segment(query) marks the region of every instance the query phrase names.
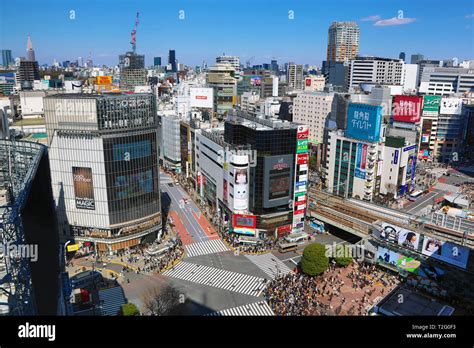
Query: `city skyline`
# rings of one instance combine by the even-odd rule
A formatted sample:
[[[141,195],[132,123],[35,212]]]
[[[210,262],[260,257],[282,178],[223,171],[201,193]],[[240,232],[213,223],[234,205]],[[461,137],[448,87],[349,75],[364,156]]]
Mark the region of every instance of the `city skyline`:
[[[210,0],[197,4],[187,0],[178,3],[137,1],[133,3],[120,1],[95,3],[85,2],[72,5],[57,1],[51,1],[46,4],[25,0],[19,2],[3,4],[3,12],[10,14],[2,19],[1,49],[12,49],[14,57],[26,56],[26,40],[30,33],[39,64],[51,64],[55,58],[59,62],[76,59],[80,57],[87,58],[90,52],[95,65],[118,65],[118,55],[131,50],[130,37],[136,12],[140,12],[140,21],[137,33],[137,52],[145,55],[146,65],[153,65],[153,57],[160,57],[166,63],[169,49],[175,49],[178,61],[187,65],[199,65],[204,61],[211,65],[217,56],[223,53],[240,56],[242,65],[249,59],[254,64],[260,64],[275,59],[280,63],[292,61],[297,63],[320,66],[326,55],[328,29],[333,21],[355,21],[360,27],[360,55],[369,55],[396,58],[401,51],[407,52],[407,60],[411,54],[420,53],[431,59],[451,59],[445,52],[453,52],[460,61],[473,58],[472,22],[474,18],[471,1],[460,1],[458,6],[445,8],[442,3],[436,3],[402,1],[381,3],[368,0],[356,2],[340,1],[336,4],[326,4],[322,12],[317,3],[307,2],[281,3],[241,1],[240,6],[222,5]],[[56,18],[55,25],[44,25],[46,17]],[[26,13],[17,11],[19,3],[31,10]],[[339,11],[342,6],[349,15],[341,15]],[[259,34],[265,35],[265,41],[259,40]],[[58,44],[66,49],[57,50]],[[439,30],[441,23],[444,30]]]

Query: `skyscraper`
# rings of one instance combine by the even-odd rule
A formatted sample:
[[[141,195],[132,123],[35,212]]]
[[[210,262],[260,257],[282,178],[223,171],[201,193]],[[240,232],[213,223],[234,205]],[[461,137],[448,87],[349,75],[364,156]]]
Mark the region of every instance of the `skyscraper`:
[[[399,59],[402,59],[405,63],[406,56],[405,52],[400,52],[399,57]]]
[[[424,60],[424,55],[423,55],[419,53],[417,54],[412,54],[411,57],[411,64],[417,64],[419,61]]]
[[[294,89],[298,90],[302,90],[303,88],[303,65],[299,65],[294,63],[289,63],[288,65],[287,76],[287,80],[288,86]]]
[[[354,22],[333,22],[329,28],[328,33],[327,63],[336,62],[344,62],[355,58],[359,51],[359,26]]]
[[[177,68],[176,59],[175,50],[169,50],[169,57],[168,62],[171,66],[171,72],[177,72]]]
[[[35,56],[35,52],[34,52],[32,43],[31,38],[32,37],[28,36],[27,47],[27,60],[30,61],[36,61]]]
[[[12,65],[14,61],[12,58],[12,51],[10,50],[1,50],[2,61],[2,65],[5,67],[8,67],[11,63]]]
[[[155,67],[160,66],[161,66],[161,57],[154,57],[154,65]]]

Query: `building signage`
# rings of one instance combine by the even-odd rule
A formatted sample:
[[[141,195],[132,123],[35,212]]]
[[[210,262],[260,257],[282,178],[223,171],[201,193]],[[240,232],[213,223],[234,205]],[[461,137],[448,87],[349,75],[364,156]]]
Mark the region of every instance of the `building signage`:
[[[308,145],[309,127],[306,125],[302,125],[297,127],[296,148],[295,175],[293,214],[293,232],[298,232],[302,230],[304,226],[304,220],[306,204],[307,181],[308,177],[308,161],[309,163]]]
[[[111,85],[112,83],[112,76],[97,76],[96,79],[96,84],[99,85]]]
[[[382,114],[382,106],[376,106],[368,104],[349,103],[348,110],[348,121],[346,133],[347,136],[358,140],[373,142],[378,142],[380,137]]]
[[[394,155],[393,164],[397,165],[398,163],[399,154],[399,150],[397,149],[394,151]]]
[[[233,217],[233,232],[235,233],[247,235],[255,235],[256,229],[256,217],[255,215],[243,214],[234,214]]]
[[[412,96],[398,95],[394,97],[393,109],[392,112],[394,121],[400,122],[415,123],[419,122],[422,110],[423,98],[422,96]]]
[[[75,197],[76,209],[95,210],[95,204],[93,186],[92,176],[92,172],[91,168],[81,167],[72,167],[73,180]]]
[[[304,153],[306,153],[308,150],[308,140],[297,140],[297,154]]]
[[[212,108],[213,106],[213,89],[211,88],[203,88],[191,87],[190,90],[190,106],[192,107],[203,108]]]
[[[244,210],[248,209],[249,186],[248,177],[248,168],[235,168],[234,171],[234,210]]]
[[[403,152],[407,152],[416,148],[417,145],[415,144],[416,145],[412,145],[407,147],[403,149]]]
[[[442,98],[441,103],[440,110],[440,114],[449,115],[460,115],[462,111],[462,99],[460,98]]]
[[[306,153],[302,154],[297,154],[297,164],[308,164],[308,159],[309,155]]]
[[[366,175],[367,152],[368,146],[367,144],[366,144],[358,143],[357,146],[356,160],[355,169],[355,177],[362,179],[365,179]]]
[[[425,116],[435,116],[439,114],[439,110],[441,102],[441,96],[429,95],[425,95],[423,98],[423,109],[422,114]]]

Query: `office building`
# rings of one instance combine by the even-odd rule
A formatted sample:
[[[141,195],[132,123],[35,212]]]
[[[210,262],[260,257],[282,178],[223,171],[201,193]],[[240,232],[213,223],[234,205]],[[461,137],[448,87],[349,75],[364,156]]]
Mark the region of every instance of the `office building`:
[[[216,63],[227,63],[231,65],[234,69],[236,71],[240,71],[240,58],[237,56],[231,56],[224,55],[216,57]]]
[[[167,169],[176,173],[181,173],[181,158],[180,135],[180,119],[174,115],[161,115],[162,133],[162,140],[163,162],[163,166]]]
[[[403,79],[403,61],[399,59],[395,59],[375,57],[358,57],[350,61],[349,78],[349,88],[360,87],[361,84],[367,84],[372,83],[376,84],[397,85],[402,85]]]
[[[158,67],[161,66],[161,57],[154,57],[154,67]]]
[[[327,63],[336,62],[346,62],[355,58],[359,52],[359,28],[356,22],[333,22],[329,28],[328,33]]]
[[[143,86],[147,85],[147,72],[145,68],[145,59],[144,55],[139,55],[133,52],[126,52],[128,53],[119,56],[120,78],[120,89],[124,91],[134,91],[136,87]]]
[[[406,62],[406,53],[404,52],[400,52],[399,57],[400,60],[403,60],[403,62]]]
[[[45,97],[44,102],[46,125],[50,155],[51,175],[61,237],[63,241],[73,240],[77,243],[90,242],[98,254],[112,254],[120,250],[137,246],[149,242],[154,242],[161,230],[161,212],[158,157],[156,99],[153,94],[61,94]]]
[[[424,55],[423,55],[419,53],[417,54],[413,54],[411,55],[411,59],[410,63],[413,64],[418,64],[418,62],[424,60]]]
[[[278,60],[271,60],[271,65],[270,63],[271,70],[277,73],[278,75],[279,71],[279,67],[277,61]]]
[[[440,95],[447,96],[453,94],[471,92],[474,88],[474,70],[461,68],[431,67],[424,67],[421,76],[421,80],[419,86],[419,92],[424,94],[435,95]]]
[[[2,58],[2,66],[5,68],[7,68],[14,63],[14,61],[12,57],[12,51],[10,50],[0,50]]]
[[[298,90],[302,90],[303,88],[303,65],[299,65],[294,63],[289,63],[288,66],[287,75],[287,79],[288,87],[292,89]]]
[[[33,82],[36,80],[40,80],[39,69],[38,62],[34,61],[21,60],[20,65],[18,71],[18,75],[17,77],[19,82],[22,89],[33,89]]]
[[[0,315],[23,316],[46,315],[56,315],[59,287],[60,260],[64,257],[60,252],[58,240],[58,229],[52,192],[50,170],[47,147],[38,143],[19,141],[0,140],[0,234],[2,238],[2,254],[0,258]],[[22,255],[15,257],[8,256],[5,248],[14,246],[21,247],[28,247],[28,251],[33,253],[32,246],[36,246],[35,256],[31,253],[29,257]]]
[[[168,63],[171,67],[170,72],[176,73],[178,71],[177,68],[177,64],[175,50],[169,50],[168,61]]]
[[[214,97],[213,106],[214,112],[221,117],[234,107],[237,102],[237,80],[235,77],[235,70],[229,63],[216,63],[216,65],[209,68],[207,72],[206,81],[208,87],[213,88],[213,99]]]

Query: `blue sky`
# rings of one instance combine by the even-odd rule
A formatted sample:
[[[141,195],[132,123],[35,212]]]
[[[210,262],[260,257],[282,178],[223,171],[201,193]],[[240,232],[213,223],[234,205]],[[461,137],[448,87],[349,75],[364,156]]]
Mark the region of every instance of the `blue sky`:
[[[360,54],[397,57],[400,51],[405,51],[408,57],[413,53],[419,52],[432,59],[443,59],[456,57],[460,60],[474,58],[474,2],[470,0],[323,0],[242,0],[238,1],[220,0],[0,0],[0,49],[13,49],[13,56],[25,56],[27,34],[31,35],[37,58],[41,64],[54,61],[75,60],[78,56],[87,57],[90,51],[95,64],[118,64],[118,55],[130,49],[130,32],[133,28],[136,12],[140,11],[140,22],[137,34],[137,52],[146,55],[146,64],[152,64],[153,56],[161,56],[166,63],[169,49],[175,49],[178,61],[190,65],[200,65],[203,60],[212,63],[218,54],[240,55],[242,63],[254,56],[253,64],[268,62],[274,57],[280,63],[291,61],[304,64],[319,65],[325,59],[327,43],[327,29],[333,20],[355,20],[360,26]],[[70,19],[70,11],[75,11],[75,19]],[[180,11],[184,11],[184,20],[179,18]],[[289,19],[289,11],[293,11],[294,19]]]

